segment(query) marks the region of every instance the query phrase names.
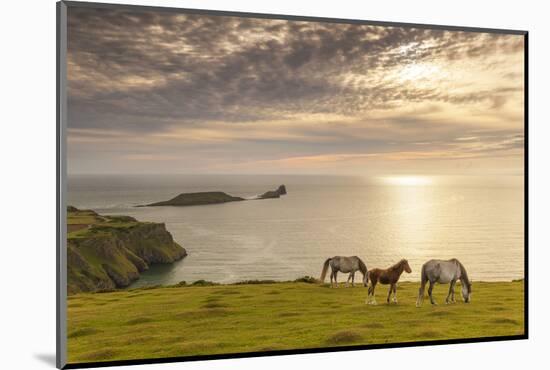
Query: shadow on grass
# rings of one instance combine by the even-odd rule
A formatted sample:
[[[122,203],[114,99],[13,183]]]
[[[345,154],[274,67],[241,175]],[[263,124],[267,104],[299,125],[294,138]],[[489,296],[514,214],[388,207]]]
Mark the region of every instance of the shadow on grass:
[[[361,325],[361,327],[371,329],[383,329],[384,327],[384,325],[380,323],[368,323]]]
[[[66,336],[69,338],[76,338],[85,336],[95,334],[99,332],[99,330],[94,328],[80,328],[82,329],[77,329],[71,332]]]
[[[417,337],[424,338],[428,338],[441,337],[442,335],[443,334],[439,332],[434,330],[424,330],[426,331],[419,332],[417,336]]]
[[[519,325],[519,323],[517,320],[506,318],[499,318],[491,320],[492,323],[497,324],[504,324]]]
[[[328,344],[336,344],[334,345],[353,343],[362,340],[362,335],[359,333],[355,331],[351,330],[343,330],[345,331],[340,331],[334,334],[327,339]]]
[[[283,312],[278,315],[280,317],[291,317],[300,316],[301,314],[297,312]]]
[[[209,309],[205,309],[190,311],[186,311],[175,315],[176,318],[181,319],[191,320],[202,319],[212,318],[225,316],[230,314],[230,310],[223,308],[213,308]]]
[[[242,293],[236,290],[225,290],[223,291],[218,291],[214,292],[217,294],[224,295],[238,295]]]
[[[429,316],[436,317],[446,317],[456,315],[452,312],[446,311],[436,311],[429,313]]]
[[[132,319],[131,319],[125,322],[126,325],[135,325],[145,323],[153,322],[153,319],[149,318],[151,317],[147,317],[141,316],[143,317],[139,317]]]
[[[209,309],[226,308],[227,306],[226,304],[222,303],[219,302],[215,300],[212,300],[201,306],[203,308]]]
[[[106,361],[111,359],[117,355],[117,352],[112,349],[101,349],[103,350],[99,350],[88,352],[86,353],[81,356],[81,359],[85,361]]]

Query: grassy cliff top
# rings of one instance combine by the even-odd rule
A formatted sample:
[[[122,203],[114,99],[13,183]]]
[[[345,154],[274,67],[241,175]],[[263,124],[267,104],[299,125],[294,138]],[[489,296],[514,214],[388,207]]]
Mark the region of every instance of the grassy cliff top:
[[[102,216],[91,210],[79,210],[73,207],[68,207],[67,226],[68,230],[67,245],[67,294],[72,294],[84,291],[98,291],[126,287],[133,281],[139,278],[141,272],[149,268],[152,263],[171,263],[184,258],[187,254],[186,250],[177,243],[162,223],[140,222],[130,216]]]
[[[421,308],[415,307],[419,283],[400,283],[397,293],[399,304],[384,304],[387,286],[379,286],[377,291],[378,306],[366,305],[367,289],[363,287],[331,289],[325,285],[299,283],[251,284],[172,287],[128,290],[109,293],[77,294],[68,298],[68,358],[71,363],[83,362],[260,351],[343,346],[367,344],[410,342],[417,341],[519,335],[524,334],[524,285],[522,281],[495,283],[474,282],[472,302],[467,305],[460,300],[460,285],[457,286],[457,304],[444,305],[448,286],[437,285],[433,294],[439,306],[431,306],[427,298]]]
[[[147,222],[140,222],[129,216],[105,216],[97,214],[94,210],[80,210],[73,207],[68,207],[67,215],[68,239],[74,239],[90,237],[99,237],[109,235],[110,230],[129,228],[144,224],[151,224]]]

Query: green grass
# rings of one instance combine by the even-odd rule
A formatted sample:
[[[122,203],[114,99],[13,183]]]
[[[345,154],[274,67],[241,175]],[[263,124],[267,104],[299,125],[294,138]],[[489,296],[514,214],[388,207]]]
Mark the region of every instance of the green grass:
[[[398,290],[399,304],[385,304],[386,289],[378,289],[377,296],[379,304],[375,306],[365,304],[367,290],[362,287],[333,289],[315,284],[295,283],[167,287],[118,291],[110,293],[80,294],[68,298],[68,355],[70,363],[146,358],[325,347],[495,336],[519,335],[524,333],[523,308],[523,282],[495,283],[479,283],[473,285],[472,303],[466,305],[461,301],[451,305],[444,305],[447,286],[436,286],[434,293],[439,306],[431,306],[427,298],[421,308],[415,308],[418,283],[402,283]]]
[[[131,217],[125,216],[102,216],[91,210],[77,210],[75,209],[67,211],[68,239],[80,239],[92,237],[110,236],[111,232],[123,229],[129,229],[138,225],[147,224],[147,222],[139,222]],[[73,231],[70,226],[81,226]]]

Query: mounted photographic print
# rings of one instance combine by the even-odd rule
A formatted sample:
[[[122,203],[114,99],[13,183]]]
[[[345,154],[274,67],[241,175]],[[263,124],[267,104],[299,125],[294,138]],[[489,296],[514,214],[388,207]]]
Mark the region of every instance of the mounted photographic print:
[[[68,368],[395,347],[527,338],[527,32],[519,31],[90,3],[60,2],[58,14],[58,366]]]

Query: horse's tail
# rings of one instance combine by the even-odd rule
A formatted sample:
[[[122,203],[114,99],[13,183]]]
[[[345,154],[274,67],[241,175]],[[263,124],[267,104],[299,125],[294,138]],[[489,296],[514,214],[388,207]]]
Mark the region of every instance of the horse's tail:
[[[427,263],[426,263],[422,265],[421,272],[421,284],[420,286],[416,304],[416,308],[421,307],[422,303],[424,299],[424,292],[425,286],[428,280],[427,269]]]
[[[324,282],[329,265],[330,261],[332,260],[332,258],[328,258],[324,263],[322,271],[320,278],[321,283],[325,283]]]
[[[422,266],[421,273],[421,286],[423,286],[427,283],[428,279],[427,272],[427,264],[425,264]]]

